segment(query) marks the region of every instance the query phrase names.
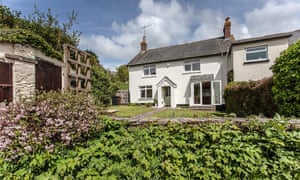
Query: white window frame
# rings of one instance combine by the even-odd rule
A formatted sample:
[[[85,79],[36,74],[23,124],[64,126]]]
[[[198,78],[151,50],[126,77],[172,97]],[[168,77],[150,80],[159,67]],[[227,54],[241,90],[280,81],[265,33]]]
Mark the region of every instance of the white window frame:
[[[264,61],[268,60],[268,49],[267,45],[263,45],[263,46],[252,47],[248,48],[245,49],[245,63],[257,62]],[[260,52],[265,52],[266,54],[266,58],[248,59],[247,58],[247,54],[262,53]]]
[[[149,65],[145,65],[143,69],[143,72],[144,76],[155,76],[156,74],[156,65],[155,64],[151,64]],[[154,72],[151,72],[151,70],[154,70]],[[144,72],[149,72],[147,74]]]
[[[184,62],[184,70],[186,73],[193,72],[200,72],[201,68],[201,65],[199,60],[195,60],[197,61],[190,61]],[[193,69],[193,65],[195,64],[199,64],[199,70],[197,70]],[[190,66],[190,70],[186,70],[186,66]]]
[[[153,89],[151,85],[144,85],[146,86],[141,86],[139,87],[140,93],[140,99],[152,99],[153,97]],[[149,95],[151,95],[151,98],[150,96],[148,98],[148,89],[149,90],[151,90],[151,94],[150,93]],[[142,91],[144,91],[144,93],[145,97],[142,97]]]
[[[222,103],[222,97],[223,99],[222,90],[222,81],[220,80],[213,80],[215,81],[210,81],[211,85],[211,105],[221,105]],[[205,106],[202,101],[203,101],[202,98],[203,93],[202,92],[202,84],[203,82],[199,81],[201,82],[192,82],[191,85],[191,103],[192,101],[191,105],[194,106]],[[196,84],[200,84],[200,104],[195,104],[194,99],[194,85]],[[214,83],[219,83],[220,86],[218,90],[219,90],[220,94],[220,96],[219,103],[216,103],[215,94],[215,88]]]

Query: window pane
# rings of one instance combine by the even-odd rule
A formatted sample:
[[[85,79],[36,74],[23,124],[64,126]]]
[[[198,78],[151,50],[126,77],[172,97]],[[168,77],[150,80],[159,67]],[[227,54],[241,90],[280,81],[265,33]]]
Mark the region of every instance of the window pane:
[[[221,91],[220,93],[221,87],[220,89],[221,84],[220,81],[215,81],[214,83],[213,81],[214,95],[214,100],[215,100],[214,104],[221,104]]]
[[[267,57],[267,52],[266,51],[262,52],[248,53],[246,55],[246,60],[248,61],[249,60],[253,60],[266,59]]]
[[[193,63],[192,66],[192,70],[195,71],[200,71],[200,64],[198,61],[197,63]]]
[[[185,71],[191,71],[191,64],[185,64]]]
[[[146,97],[145,94],[145,89],[141,89],[141,98],[145,98]]]
[[[144,69],[144,75],[149,75],[149,69]]]
[[[147,98],[152,98],[152,87],[151,89],[147,89]]]
[[[156,74],[156,70],[154,66],[154,69],[153,66],[150,70],[151,75],[155,75]]]
[[[200,98],[200,83],[196,83],[198,84],[194,84],[194,104],[200,104],[201,103],[200,100],[201,96]]]
[[[260,47],[250,48],[246,49],[246,61],[258,60],[262,60],[267,59],[267,49],[264,45],[264,47]]]
[[[251,48],[247,49],[247,52],[251,52],[262,51],[266,51],[266,47],[257,47],[255,48]]]

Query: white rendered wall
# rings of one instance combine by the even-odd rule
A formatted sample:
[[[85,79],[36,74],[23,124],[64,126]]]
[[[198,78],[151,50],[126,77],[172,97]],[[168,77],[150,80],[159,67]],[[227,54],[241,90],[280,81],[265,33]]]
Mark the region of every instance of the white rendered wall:
[[[144,100],[140,99],[140,91],[139,87],[142,86],[152,85],[153,94],[153,98],[157,96],[157,85],[162,78],[166,76],[178,86],[174,88],[175,104],[189,104],[189,100],[191,95],[190,84],[190,77],[199,75],[212,74],[214,75],[214,80],[222,80],[222,84],[223,88],[227,83],[227,61],[226,56],[212,56],[210,57],[190,59],[185,61],[200,60],[200,72],[188,73],[184,72],[184,64],[185,60],[159,63],[156,64],[156,75],[149,77],[145,77],[143,73],[143,69],[144,65],[134,66],[129,67],[129,80],[130,102],[133,103],[149,103],[154,101],[152,100]]]
[[[240,81],[259,80],[267,77],[271,77],[273,73],[271,69],[270,68],[274,63],[275,59],[280,56],[280,53],[284,50],[288,48],[288,38],[283,38],[281,39],[280,39],[264,41],[249,43],[233,45],[232,50],[233,65],[234,77],[234,81]],[[269,61],[265,62],[260,62],[244,63],[246,58],[246,48],[261,46],[265,46],[266,44],[268,51],[268,57]]]

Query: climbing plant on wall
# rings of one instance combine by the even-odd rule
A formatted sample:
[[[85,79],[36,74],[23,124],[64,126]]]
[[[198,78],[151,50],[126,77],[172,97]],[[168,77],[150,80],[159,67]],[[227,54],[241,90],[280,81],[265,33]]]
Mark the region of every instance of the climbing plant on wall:
[[[76,21],[77,14],[73,11],[72,13],[68,14],[68,22],[59,22],[58,16],[53,15],[50,9],[45,13],[38,10],[36,6],[34,6],[34,11],[27,17],[21,18],[21,12],[10,10],[7,6],[0,5],[0,28],[5,29],[22,29],[30,32],[25,33],[22,31],[18,31],[22,35],[14,36],[8,36],[5,38],[9,38],[10,42],[15,42],[22,41],[22,43],[26,43],[26,41],[31,41],[27,43],[32,43],[33,41],[35,45],[39,42],[34,40],[32,41],[27,39],[34,37],[32,38],[37,39],[37,35],[46,41],[54,50],[62,52],[63,50],[62,45],[66,43],[75,46],[77,46],[79,42],[80,32],[72,30],[73,25]],[[51,51],[47,48],[43,47],[42,50]],[[28,36],[24,42],[25,37],[23,36]],[[32,34],[28,33],[31,32]]]

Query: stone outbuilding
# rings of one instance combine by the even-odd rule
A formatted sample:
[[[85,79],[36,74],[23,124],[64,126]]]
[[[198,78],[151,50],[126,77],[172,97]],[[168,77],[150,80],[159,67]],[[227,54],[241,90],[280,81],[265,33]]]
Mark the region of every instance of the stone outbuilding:
[[[53,90],[58,90],[62,91],[69,90],[80,92],[84,91],[89,92],[91,87],[90,82],[90,54],[75,47],[70,45],[64,45],[64,53],[61,59],[54,58],[47,56],[39,49],[33,48],[29,45],[23,45],[15,43],[0,42],[0,102],[6,101],[7,102],[19,102],[20,100],[34,95],[36,90],[44,90],[48,91]]]

